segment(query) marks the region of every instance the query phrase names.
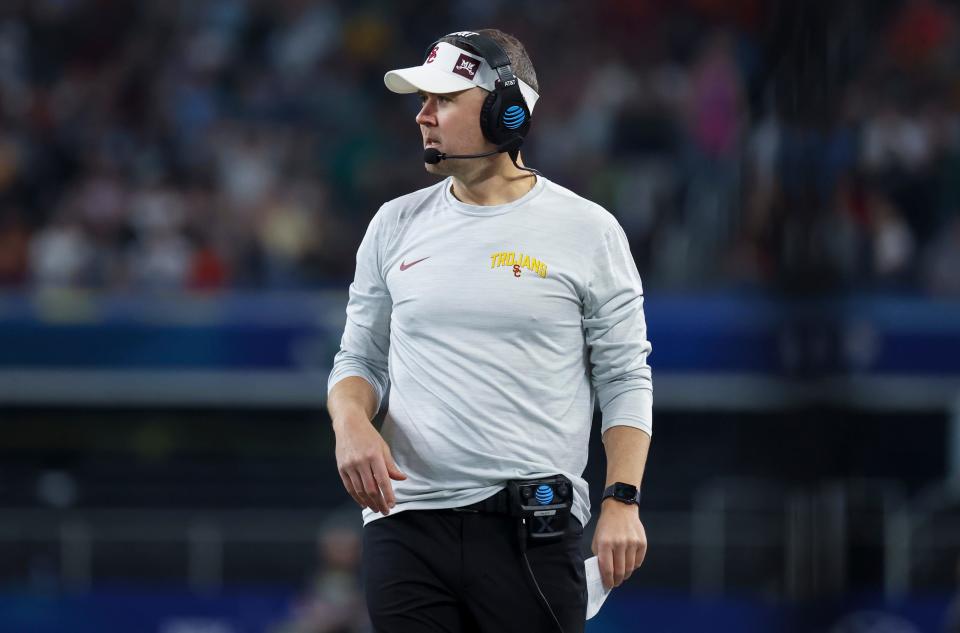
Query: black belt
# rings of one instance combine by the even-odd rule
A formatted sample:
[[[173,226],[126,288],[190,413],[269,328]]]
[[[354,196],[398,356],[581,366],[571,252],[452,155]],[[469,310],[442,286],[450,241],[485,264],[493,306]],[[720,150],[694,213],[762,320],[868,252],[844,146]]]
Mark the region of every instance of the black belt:
[[[496,514],[509,514],[509,496],[508,489],[504,488],[492,496],[478,502],[464,506],[452,508],[453,511],[460,512],[493,513]]]

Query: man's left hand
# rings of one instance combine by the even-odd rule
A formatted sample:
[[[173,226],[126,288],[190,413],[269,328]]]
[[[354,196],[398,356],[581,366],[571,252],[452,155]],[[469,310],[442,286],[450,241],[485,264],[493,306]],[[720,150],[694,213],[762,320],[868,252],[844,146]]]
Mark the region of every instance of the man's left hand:
[[[602,503],[600,516],[595,532],[591,548],[598,557],[600,571],[605,590],[621,585],[642,563],[646,553],[647,541],[645,530],[640,520],[637,506],[633,504],[626,504],[608,497]]]

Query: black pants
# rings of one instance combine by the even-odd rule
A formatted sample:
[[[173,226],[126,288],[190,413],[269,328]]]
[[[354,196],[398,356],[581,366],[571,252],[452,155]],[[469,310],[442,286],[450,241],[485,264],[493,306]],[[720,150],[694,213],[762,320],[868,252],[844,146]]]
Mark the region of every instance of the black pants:
[[[444,510],[430,511],[408,510],[366,524],[363,531],[363,574],[368,607],[375,633],[555,633],[558,629],[538,594],[521,557],[515,519],[505,515]],[[581,551],[582,525],[572,516],[566,536],[551,543],[529,543],[526,554],[540,587],[565,633],[584,632],[587,597],[584,566]]]

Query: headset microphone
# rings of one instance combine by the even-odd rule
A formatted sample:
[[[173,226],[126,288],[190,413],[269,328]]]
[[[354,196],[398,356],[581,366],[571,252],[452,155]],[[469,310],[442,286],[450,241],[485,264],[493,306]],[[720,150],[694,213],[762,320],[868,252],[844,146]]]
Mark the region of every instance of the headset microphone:
[[[518,149],[524,140],[520,137],[515,137],[497,146],[495,150],[489,152],[477,154],[459,155],[449,155],[441,152],[435,148],[428,148],[424,150],[423,159],[426,164],[438,164],[441,160],[452,159],[465,159],[478,158],[490,156],[503,152],[512,152]]]

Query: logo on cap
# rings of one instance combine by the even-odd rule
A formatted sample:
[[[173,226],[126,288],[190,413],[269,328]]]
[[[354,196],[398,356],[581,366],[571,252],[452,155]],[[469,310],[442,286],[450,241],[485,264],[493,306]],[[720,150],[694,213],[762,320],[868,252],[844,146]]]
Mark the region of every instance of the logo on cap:
[[[426,59],[425,64],[432,63],[436,58],[439,46],[434,46],[428,55]]]
[[[480,61],[465,54],[461,54],[453,68],[453,72],[469,79],[474,80]]]

